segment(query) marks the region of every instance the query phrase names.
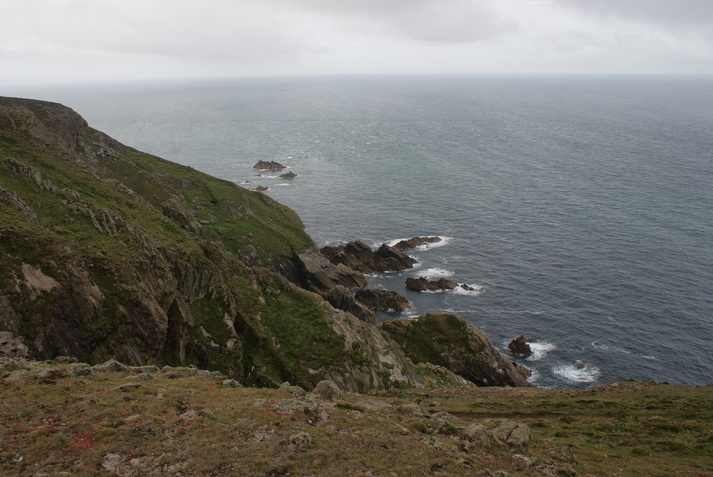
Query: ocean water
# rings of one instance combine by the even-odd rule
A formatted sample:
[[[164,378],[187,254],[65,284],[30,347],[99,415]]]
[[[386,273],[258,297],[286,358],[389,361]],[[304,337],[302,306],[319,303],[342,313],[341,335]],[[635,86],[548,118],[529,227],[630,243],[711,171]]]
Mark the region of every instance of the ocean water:
[[[532,357],[516,360],[534,371],[533,382],[545,387],[587,387],[630,379],[687,384],[713,384],[713,87],[713,78],[633,77],[324,77],[23,89],[0,93],[62,102],[82,114],[90,124],[129,145],[248,187],[269,186],[267,194],[296,210],[319,246],[359,239],[373,245],[416,236],[439,235],[443,242],[411,252],[419,262],[415,270],[371,276],[371,286],[396,289],[414,305],[404,316],[440,311],[455,312],[483,330],[500,349],[519,335],[538,340]],[[446,277],[475,287],[475,291],[420,294],[405,290],[404,279],[410,276]],[[251,168],[259,160],[278,160],[299,176],[289,181]]]

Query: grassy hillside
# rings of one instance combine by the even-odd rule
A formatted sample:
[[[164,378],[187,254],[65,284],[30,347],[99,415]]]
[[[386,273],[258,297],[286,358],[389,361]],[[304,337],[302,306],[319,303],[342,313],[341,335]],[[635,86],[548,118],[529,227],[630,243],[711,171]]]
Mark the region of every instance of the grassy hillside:
[[[115,366],[60,365],[0,360],[0,421],[0,474],[5,475],[127,475],[241,476],[336,475],[419,476],[431,475],[588,476],[713,476],[713,386],[689,387],[632,382],[586,390],[554,390],[530,388],[464,388],[456,390],[396,391],[363,394],[308,394],[293,386],[276,390],[240,388],[222,376],[185,368],[123,368]],[[498,422],[525,424],[531,434],[525,445],[511,440],[513,447],[496,440],[484,440],[476,431]]]

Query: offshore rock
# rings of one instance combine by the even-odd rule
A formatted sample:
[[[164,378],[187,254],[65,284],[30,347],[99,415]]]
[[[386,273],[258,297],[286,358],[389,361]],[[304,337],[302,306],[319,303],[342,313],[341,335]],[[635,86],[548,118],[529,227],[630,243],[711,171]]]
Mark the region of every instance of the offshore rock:
[[[531,338],[527,340],[523,335],[517,338],[510,341],[508,348],[512,353],[524,356],[529,356],[532,354],[532,350],[529,344],[530,343],[536,342],[536,340]]]
[[[295,173],[290,171],[291,172],[284,173],[278,176],[278,178],[283,179],[291,179],[297,177],[297,173],[296,175]]]
[[[442,366],[480,386],[530,386],[524,374],[520,372],[513,362],[497,349],[481,331],[457,315],[444,313],[427,314],[414,319],[396,319],[382,323],[382,329],[401,345],[408,357],[415,363],[428,362]]]
[[[369,273],[377,271],[401,271],[412,267],[417,261],[393,247],[383,244],[375,252],[362,241],[354,241],[342,246],[328,246],[321,249],[322,254],[335,264],[341,264],[364,273]]]
[[[419,292],[430,291],[442,291],[455,289],[458,285],[456,282],[442,278],[436,281],[431,281],[424,277],[414,278],[410,277],[405,280],[406,288],[410,290]]]
[[[407,309],[412,308],[408,300],[395,291],[380,289],[371,289],[361,288],[355,294],[355,299],[359,302],[374,310],[395,312],[399,313]]]
[[[254,169],[263,170],[279,170],[284,169],[287,167],[275,161],[265,161],[261,160],[253,166]]]
[[[422,245],[433,243],[437,243],[441,241],[440,237],[435,236],[433,237],[416,237],[409,239],[400,241],[394,245],[394,248],[402,250],[412,249]]]

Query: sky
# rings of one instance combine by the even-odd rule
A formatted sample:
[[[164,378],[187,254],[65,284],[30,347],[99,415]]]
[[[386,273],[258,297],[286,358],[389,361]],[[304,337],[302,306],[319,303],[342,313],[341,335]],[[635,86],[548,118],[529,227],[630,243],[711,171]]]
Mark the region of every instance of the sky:
[[[713,74],[713,0],[118,0],[0,0],[0,84],[22,84],[300,75],[355,74]]]

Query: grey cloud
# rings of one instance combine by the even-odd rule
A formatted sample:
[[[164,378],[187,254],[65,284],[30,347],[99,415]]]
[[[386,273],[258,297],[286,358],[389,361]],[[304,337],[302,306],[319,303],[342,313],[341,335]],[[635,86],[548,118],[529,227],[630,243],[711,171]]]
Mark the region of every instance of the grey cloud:
[[[277,4],[287,5],[297,10],[335,18],[363,31],[370,30],[393,36],[431,42],[458,43],[475,41],[494,37],[517,26],[514,20],[502,17],[492,5],[490,0],[298,0],[269,0]]]
[[[713,1],[709,0],[555,0],[558,4],[601,16],[613,16],[625,19],[635,20],[665,26],[676,29],[685,28],[695,28],[713,25]]]

